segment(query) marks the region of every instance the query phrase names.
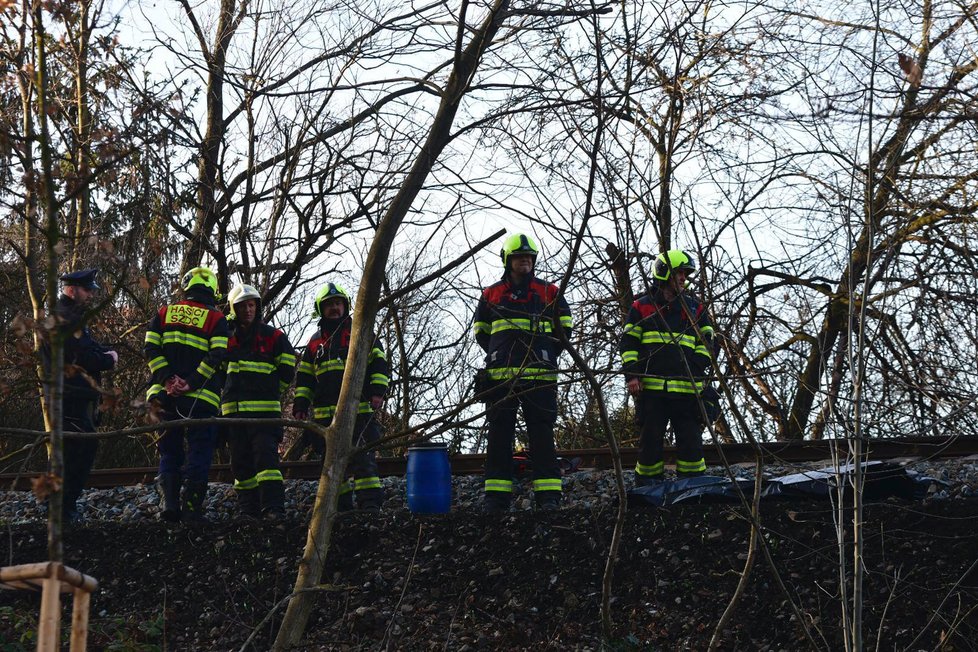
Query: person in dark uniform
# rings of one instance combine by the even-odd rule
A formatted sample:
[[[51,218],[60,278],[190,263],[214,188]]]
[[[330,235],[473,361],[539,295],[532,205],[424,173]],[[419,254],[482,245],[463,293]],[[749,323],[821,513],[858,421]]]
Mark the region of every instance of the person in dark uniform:
[[[687,290],[687,278],[697,271],[694,260],[685,250],[673,249],[658,255],[653,272],[655,287],[651,293],[637,299],[631,306],[620,342],[620,351],[628,392],[636,401],[637,426],[640,432],[640,454],[635,469],[635,486],[645,486],[661,481],[664,475],[663,448],[667,425],[671,424],[677,443],[677,474],[679,478],[700,475],[707,469],[703,455],[702,436],[703,420],[699,402],[707,389],[706,380],[710,373],[715,337],[713,324],[703,303]]]
[[[71,523],[78,520],[77,502],[87,481],[98,450],[97,439],[73,437],[69,433],[94,433],[99,420],[98,409],[100,398],[101,373],[114,368],[118,360],[118,352],[104,347],[94,339],[84,321],[86,309],[100,287],[97,282],[98,269],[84,269],[60,276],[64,288],[56,304],[56,317],[59,329],[63,335],[63,343],[65,377],[63,399],[63,429],[65,436],[63,442],[64,476],[63,489],[63,523]],[[45,367],[50,369],[50,349],[45,347]]]
[[[310,340],[305,348],[298,368],[293,415],[296,420],[305,420],[311,416],[318,423],[329,427],[335,414],[349,351],[351,332],[351,300],[345,289],[335,283],[328,283],[317,292],[314,311],[319,318],[319,330]],[[357,447],[377,441],[382,436],[373,412],[382,408],[390,381],[387,357],[379,342],[375,341],[370,354],[353,434],[353,444]],[[377,511],[382,507],[383,492],[377,468],[374,450],[356,452],[351,458],[348,469],[354,480],[342,486],[338,506],[339,511],[353,510],[355,493],[357,507],[362,510]],[[304,444],[311,444],[318,455],[325,455],[325,441],[305,430]]]
[[[482,291],[473,324],[476,341],[486,354],[486,370],[490,384],[489,394],[486,398],[488,427],[484,507],[485,512],[502,512],[509,509],[513,490],[513,448],[518,408],[522,407],[527,430],[535,496],[538,509],[558,510],[562,494],[562,475],[556,453],[553,431],[557,416],[557,361],[565,346],[555,334],[556,323],[560,325],[569,338],[573,324],[569,307],[556,285],[537,278],[533,273],[539,249],[531,237],[515,233],[505,241],[501,252],[504,274],[501,280]]]
[[[261,314],[261,295],[255,287],[241,283],[232,289],[228,297],[231,336],[229,340],[226,377],[221,406],[222,415],[231,417],[280,419],[282,415],[281,399],[295,376],[296,358],[294,349],[283,331],[263,322]],[[273,521],[284,515],[284,485],[279,463],[278,447],[284,434],[281,426],[226,426],[231,453],[231,464],[239,512],[246,517],[264,517]]]
[[[197,266],[183,276],[184,300],[162,307],[149,323],[144,344],[144,355],[152,375],[146,401],[158,405],[165,421],[187,418],[205,418],[217,416],[220,406],[220,394],[223,383],[223,366],[227,353],[229,331],[225,316],[214,306],[219,298],[217,277],[211,269]],[[161,518],[167,521],[201,521],[216,438],[216,427],[207,425],[165,427],[157,443],[160,459],[159,482],[164,500]]]

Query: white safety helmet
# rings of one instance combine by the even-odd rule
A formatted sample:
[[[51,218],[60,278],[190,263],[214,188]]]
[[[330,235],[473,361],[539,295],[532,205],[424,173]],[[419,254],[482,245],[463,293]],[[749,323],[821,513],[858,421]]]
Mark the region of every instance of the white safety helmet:
[[[255,287],[247,284],[238,284],[232,289],[228,295],[229,311],[229,317],[232,319],[236,318],[235,305],[248,300],[255,300],[260,310],[261,296]]]

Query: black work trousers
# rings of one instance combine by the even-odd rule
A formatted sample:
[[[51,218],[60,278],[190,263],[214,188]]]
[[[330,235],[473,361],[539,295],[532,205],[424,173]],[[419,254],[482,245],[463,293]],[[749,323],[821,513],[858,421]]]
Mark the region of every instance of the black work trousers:
[[[521,383],[506,382],[499,384],[488,398],[487,419],[488,427],[485,475],[487,490],[505,492],[513,478],[513,449],[518,410],[522,406],[529,442],[529,451],[534,481],[556,480],[558,491],[561,472],[557,458],[553,432],[557,414],[557,391],[554,382],[530,381]],[[493,483],[494,479],[503,483]]]
[[[266,478],[257,476],[269,471],[280,471],[280,463],[277,445],[282,441],[283,431],[280,426],[270,426],[254,425],[242,426],[227,426],[227,434],[231,455],[231,466],[233,475],[237,483],[247,483],[254,479],[261,483]],[[253,416],[242,413],[233,415],[239,417]]]
[[[346,469],[346,476],[352,475],[354,482],[350,488],[344,487],[340,493],[346,493],[354,488],[359,496],[365,492],[380,493],[381,485],[376,460],[376,449],[358,451],[352,455]],[[355,448],[371,444],[379,440],[381,435],[379,426],[372,413],[357,414],[352,437],[352,443]],[[322,458],[325,454],[325,441],[316,434],[307,431],[314,451]],[[322,426],[330,426],[332,418],[317,420]]]
[[[64,426],[63,453],[64,469],[63,492],[63,514],[67,517],[74,513],[76,504],[87,482],[98,451],[98,440],[94,439],[72,437],[70,433],[94,433],[96,429],[95,418],[96,406],[94,402],[83,402],[65,401],[63,422]]]
[[[637,405],[637,424],[640,431],[640,442],[639,465],[659,470],[651,475],[661,475],[661,464],[663,460],[664,439],[668,423],[671,423],[676,438],[677,452],[677,469],[680,474],[691,472],[701,472],[703,464],[702,423],[698,401],[693,395],[645,391],[641,393]]]

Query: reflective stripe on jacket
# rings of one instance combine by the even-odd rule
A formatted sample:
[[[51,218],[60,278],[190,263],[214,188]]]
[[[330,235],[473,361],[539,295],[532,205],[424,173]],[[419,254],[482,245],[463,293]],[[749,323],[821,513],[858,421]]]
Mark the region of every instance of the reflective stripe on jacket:
[[[619,346],[623,371],[627,379],[641,378],[644,390],[683,394],[699,393],[703,388],[714,350],[714,327],[702,303],[692,295],[685,293],[667,302],[660,289],[652,295],[645,295],[634,302],[629,311]]]
[[[332,418],[337,403],[348,356],[351,331],[351,319],[347,316],[331,329],[325,321],[321,321],[321,331],[311,339],[303,351],[296,378],[295,410],[308,411],[313,406],[313,417],[319,419]],[[385,352],[376,339],[369,355],[359,410],[360,413],[371,413],[369,398],[373,396],[386,396],[389,383],[389,365]]]
[[[281,398],[290,385],[295,374],[297,360],[294,349],[283,331],[265,323],[254,323],[248,333],[239,325],[235,327],[229,340],[225,382],[221,408],[222,414],[240,414],[244,416],[268,416],[277,417],[281,415]]]
[[[486,353],[486,366],[493,380],[514,379],[556,381],[557,360],[564,347],[554,332],[558,321],[569,338],[573,324],[569,307],[556,285],[532,277],[518,287],[511,283],[508,273],[504,279],[483,290],[473,321],[473,329],[477,342]]]
[[[203,407],[201,413],[215,414],[219,407],[219,394],[223,383],[222,366],[227,353],[228,337],[228,326],[223,314],[212,306],[189,300],[185,300],[161,308],[149,324],[144,342],[144,355],[151,372],[151,386],[147,393],[147,399],[163,398],[165,381],[173,375],[181,376],[190,386],[192,391],[184,396],[200,401]]]

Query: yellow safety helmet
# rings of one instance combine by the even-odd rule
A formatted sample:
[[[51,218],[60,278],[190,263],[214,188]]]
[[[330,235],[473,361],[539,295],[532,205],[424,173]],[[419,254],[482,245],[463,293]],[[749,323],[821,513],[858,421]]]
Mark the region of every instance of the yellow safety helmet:
[[[216,300],[220,299],[221,295],[218,291],[218,281],[217,277],[213,271],[206,267],[195,267],[184,274],[183,279],[183,287],[186,292],[196,285],[202,285],[212,291]]]
[[[667,282],[670,278],[673,270],[686,270],[690,274],[694,273],[696,269],[695,261],[692,256],[682,250],[674,249],[659,255],[656,260],[653,273],[655,279],[663,283]]]
[[[508,260],[511,255],[516,254],[528,254],[533,256],[535,260],[539,253],[539,248],[535,242],[527,235],[517,233],[507,238],[503,245],[500,254],[505,269],[508,269]]]
[[[345,301],[347,315],[351,312],[351,302],[350,297],[346,290],[338,284],[330,282],[321,288],[317,293],[314,306],[314,315],[318,317],[322,316],[321,304],[327,299],[335,297],[340,297]]]

